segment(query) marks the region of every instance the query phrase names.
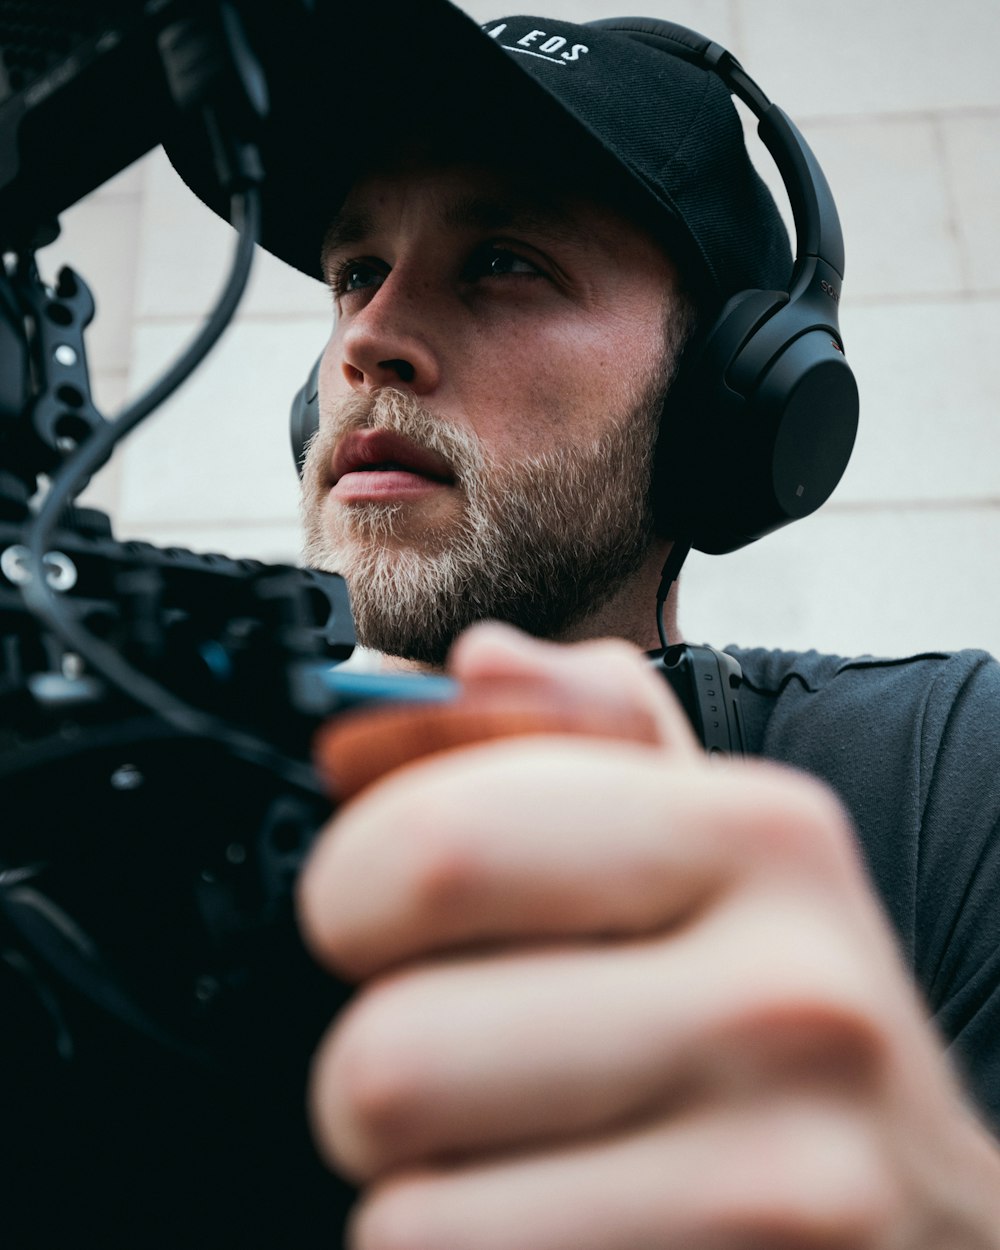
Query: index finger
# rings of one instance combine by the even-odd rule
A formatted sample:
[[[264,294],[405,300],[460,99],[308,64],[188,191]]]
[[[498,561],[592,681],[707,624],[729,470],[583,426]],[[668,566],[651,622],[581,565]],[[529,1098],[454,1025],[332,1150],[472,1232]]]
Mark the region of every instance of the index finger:
[[[505,624],[489,623],[474,626],[459,638],[449,658],[449,669],[468,690],[497,684],[509,690],[530,689],[568,708],[586,712],[601,708],[609,717],[617,710],[628,708],[648,719],[651,742],[693,758],[700,758],[701,751],[680,703],[637,648],[615,638],[561,645],[535,639]]]
[[[577,742],[563,725],[533,745],[524,738],[538,728],[511,733],[519,742],[440,753],[437,761],[412,762],[434,752],[426,750],[404,756],[408,763],[343,811],[317,845],[299,883],[300,918],[308,940],[320,957],[361,975],[418,953],[515,931],[522,937],[570,933],[592,925],[600,909],[593,900],[581,905],[579,893],[606,895],[617,872],[633,890],[635,875],[649,865],[649,847],[627,854],[627,829],[641,823],[649,837],[659,806],[640,801],[651,785],[660,797],[667,763],[693,776],[707,770],[683,713],[638,652],[619,643],[589,643],[569,648],[546,645],[501,627],[483,627],[461,640],[451,668],[467,691],[531,692],[533,698],[578,709],[591,726]],[[488,880],[499,901],[494,907],[468,883],[469,877]],[[643,725],[643,733],[617,732],[629,712]],[[556,861],[546,863],[543,842],[551,847]],[[637,923],[636,908],[628,906],[628,925]],[[420,864],[445,864],[426,875]],[[569,823],[569,845],[557,830]],[[607,913],[599,923],[615,923]]]
[[[316,765],[336,798],[344,803],[388,774],[428,757],[485,741],[537,735],[576,735],[663,747],[676,756],[696,760],[701,754],[679,703],[634,647],[612,640],[563,646],[541,642],[504,625],[475,627],[460,639],[450,660],[451,673],[458,678],[458,695],[447,702],[399,702],[347,713],[326,723],[314,740]]]

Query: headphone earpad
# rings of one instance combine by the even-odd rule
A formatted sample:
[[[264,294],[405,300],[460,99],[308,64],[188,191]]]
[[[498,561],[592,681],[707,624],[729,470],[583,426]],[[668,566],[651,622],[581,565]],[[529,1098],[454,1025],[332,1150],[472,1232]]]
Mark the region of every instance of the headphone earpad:
[[[322,357],[322,353],[314,364],[304,385],[296,394],[292,401],[290,413],[290,429],[291,447],[297,473],[301,477],[304,458],[309,443],[319,427],[318,379]]]
[[[690,346],[666,398],[657,445],[653,489],[653,508],[659,532],[704,551],[731,550],[743,543],[734,536],[744,526],[734,522],[733,485],[742,473],[741,458],[747,456],[746,438],[732,438],[730,411],[738,397],[731,393],[725,382],[728,367],[757,328],[787,302],[787,293],[749,289],[730,297],[707,333],[702,332]]]

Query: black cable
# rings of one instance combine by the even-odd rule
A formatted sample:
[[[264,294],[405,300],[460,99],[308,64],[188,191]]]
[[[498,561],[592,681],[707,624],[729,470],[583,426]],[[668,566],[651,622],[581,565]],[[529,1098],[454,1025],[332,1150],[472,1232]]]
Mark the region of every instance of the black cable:
[[[201,329],[171,367],[146,391],[125,408],[117,418],[94,430],[53,478],[44,501],[25,534],[32,575],[20,588],[30,610],[56,635],[116,688],[185,734],[219,740],[237,756],[262,765],[293,784],[318,794],[326,794],[309,766],[284,756],[269,744],[237,729],[175,697],[170,691],[126,661],[73,619],[64,598],[54,592],[47,579],[43,560],[52,534],[63,512],[119,442],[181,386],[211,350],[231,320],[247,284],[261,221],[260,191],[253,185],[232,195],[232,219],[239,232],[233,262],[223,290]]]
[[[50,897],[28,885],[0,891],[0,913],[34,955],[83,996],[124,1025],[190,1062],[203,1066],[212,1062],[207,1053],[172,1033],[143,1009],[105,961],[94,941],[62,907]],[[63,1028],[62,1048],[65,1058],[72,1058],[72,1039],[65,1027],[56,997],[47,991],[56,1012],[55,1019]]]
[[[657,592],[656,606],[657,628],[662,649],[666,650],[670,644],[667,638],[664,619],[666,601],[673,583],[677,580],[683,565],[691,549],[690,544],[678,541],[674,541],[661,573],[661,578]]]

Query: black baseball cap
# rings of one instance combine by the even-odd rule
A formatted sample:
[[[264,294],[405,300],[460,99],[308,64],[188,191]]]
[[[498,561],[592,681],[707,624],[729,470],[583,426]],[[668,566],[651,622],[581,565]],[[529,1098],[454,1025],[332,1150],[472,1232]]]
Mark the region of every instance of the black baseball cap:
[[[788,235],[772,197],[751,163],[731,95],[717,74],[616,29],[533,16],[512,16],[479,25],[445,0],[368,3],[352,14],[335,0],[289,5],[287,0],[256,0],[244,13],[248,34],[266,69],[272,108],[260,143],[264,167],[262,246],[303,273],[319,278],[323,233],[361,171],[405,152],[417,135],[446,157],[452,150],[463,159],[514,159],[619,203],[661,239],[705,308],[713,308],[745,288],[787,289],[792,264]],[[228,217],[228,203],[217,183],[208,145],[196,127],[186,126],[164,146],[183,179],[215,212]]]

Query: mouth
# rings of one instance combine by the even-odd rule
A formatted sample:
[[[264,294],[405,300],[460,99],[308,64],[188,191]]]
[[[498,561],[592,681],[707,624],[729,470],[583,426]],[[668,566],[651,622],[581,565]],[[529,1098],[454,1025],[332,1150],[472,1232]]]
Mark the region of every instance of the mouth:
[[[454,476],[448,463],[442,456],[418,445],[403,436],[391,432],[376,430],[363,430],[350,432],[338,444],[331,466],[331,486],[335,486],[346,476],[357,473],[382,472],[406,472],[448,485],[454,484]]]
[[[401,435],[387,431],[367,429],[348,433],[338,443],[331,463],[329,484],[333,494],[345,502],[409,495],[438,487],[455,485],[455,476],[449,463],[439,454],[418,445]]]

